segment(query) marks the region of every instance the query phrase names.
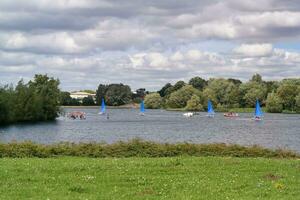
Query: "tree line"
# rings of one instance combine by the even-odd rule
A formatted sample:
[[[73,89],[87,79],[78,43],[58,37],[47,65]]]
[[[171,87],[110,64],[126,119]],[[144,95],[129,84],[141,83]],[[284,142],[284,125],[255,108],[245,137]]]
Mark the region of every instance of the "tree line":
[[[59,79],[50,78],[46,75],[35,75],[34,80],[30,81],[25,84],[23,80],[19,81],[16,87],[9,85],[4,86],[0,87],[0,124],[5,124],[17,122],[28,122],[43,121],[54,120],[58,116],[59,112],[59,98],[60,100]]]
[[[71,94],[68,92],[61,92],[61,104],[67,106],[77,106],[81,105],[86,106],[100,105],[103,98],[104,99],[105,99],[106,104],[110,106],[119,106],[131,103],[137,103],[141,102],[141,101],[147,93],[147,91],[143,88],[138,89],[134,92],[132,92],[130,86],[121,83],[119,84],[99,84],[99,85],[96,91],[96,100],[95,102],[92,96],[85,97],[81,100],[71,98]],[[90,93],[92,92],[91,90]]]
[[[262,106],[265,106],[267,111],[276,113],[287,112],[300,112],[300,79],[284,79],[280,81],[264,81],[260,74],[254,74],[250,80],[244,83],[237,79],[212,78],[208,80],[206,80],[200,77],[195,77],[189,80],[189,82],[179,81],[173,85],[168,83],[162,87],[159,91],[148,94],[145,98],[145,105],[149,108],[164,108],[192,110],[201,111],[207,109],[207,102],[209,98],[217,110],[222,111],[228,111],[235,108],[251,108],[255,106],[255,102],[258,98]]]

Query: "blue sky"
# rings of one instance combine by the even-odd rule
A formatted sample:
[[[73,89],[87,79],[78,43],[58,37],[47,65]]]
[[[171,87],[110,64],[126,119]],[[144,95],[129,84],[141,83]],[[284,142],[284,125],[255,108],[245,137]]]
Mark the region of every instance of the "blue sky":
[[[0,0],[0,84],[15,83],[22,78],[26,81],[31,79],[37,73],[47,74],[60,79],[62,89],[70,91],[84,89],[95,89],[99,83],[123,83],[128,84],[134,89],[144,87],[150,90],[156,90],[162,87],[167,81],[173,83],[179,80],[188,81],[191,77],[200,76],[207,79],[214,77],[233,77],[246,81],[255,73],[259,73],[267,80],[277,80],[290,77],[300,77],[300,5],[298,0],[283,1],[279,0],[195,0],[176,1],[172,0],[157,1],[135,0],[128,1],[118,0],[111,1],[107,0]]]

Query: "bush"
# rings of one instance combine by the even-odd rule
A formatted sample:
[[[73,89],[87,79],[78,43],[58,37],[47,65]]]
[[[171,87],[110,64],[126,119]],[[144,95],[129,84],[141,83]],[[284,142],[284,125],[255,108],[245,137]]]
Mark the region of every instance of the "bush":
[[[254,146],[246,147],[238,145],[216,144],[200,144],[180,143],[174,144],[149,142],[137,139],[127,142],[119,142],[111,144],[99,143],[81,143],[77,144],[73,143],[63,143],[46,145],[29,142],[0,144],[0,157],[38,157],[42,158],[60,156],[70,156],[93,157],[167,157],[187,155],[192,156],[221,156],[244,157],[265,157],[269,158],[273,157],[278,158],[300,158],[299,154],[290,151],[278,149],[279,150],[271,150],[263,148],[259,146]]]
[[[162,104],[162,99],[160,95],[158,94],[160,93],[152,93],[145,96],[145,104],[146,108],[154,109],[158,109],[161,108]]]
[[[186,107],[188,99],[189,101],[193,95],[201,96],[201,92],[190,85],[185,85],[187,86],[184,86],[178,90],[172,93],[171,94],[169,98],[166,103],[167,103],[167,106],[171,108],[182,108]]]
[[[279,96],[273,92],[271,93],[269,93],[266,101],[266,108],[268,112],[273,113],[281,113],[283,109],[282,101],[281,100]]]
[[[204,110],[200,100],[199,96],[198,96],[194,94],[191,98],[192,99],[188,100],[187,105],[185,108],[185,110],[192,111],[202,111]]]

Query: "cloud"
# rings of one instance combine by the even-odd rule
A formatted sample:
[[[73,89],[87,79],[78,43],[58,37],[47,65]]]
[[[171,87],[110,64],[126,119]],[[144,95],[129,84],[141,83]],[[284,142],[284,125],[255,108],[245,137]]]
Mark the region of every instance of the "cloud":
[[[272,44],[242,44],[242,45],[235,48],[234,51],[235,53],[248,57],[255,57],[264,56],[268,56],[272,53],[273,49]]]
[[[63,89],[69,90],[87,88],[94,89],[98,83],[119,82],[130,84],[134,87],[145,87],[151,89],[157,89],[167,82],[173,82],[179,79],[187,80],[191,77],[198,75],[206,78],[216,76],[235,77],[245,80],[256,72],[263,74],[267,79],[300,75],[299,53],[300,47],[293,50],[281,49],[276,48],[276,44],[296,43],[300,41],[300,3],[296,0],[285,1],[275,0],[244,0],[222,0],[152,1],[135,0],[131,1],[117,0],[113,1],[105,0],[79,0],[75,1],[63,0],[0,0],[0,80],[6,82],[17,82],[21,76],[27,79],[37,73],[47,73],[61,79]]]

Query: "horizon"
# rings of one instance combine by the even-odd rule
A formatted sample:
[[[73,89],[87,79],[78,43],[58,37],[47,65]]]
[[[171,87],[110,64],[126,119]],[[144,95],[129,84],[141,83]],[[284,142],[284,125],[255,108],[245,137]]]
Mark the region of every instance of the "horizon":
[[[200,1],[190,0],[182,2],[175,2],[170,0],[161,2],[135,1],[126,2],[122,1],[88,0],[69,1],[65,0],[49,0],[39,1],[1,0],[0,5],[0,85],[13,83],[14,85],[22,78],[27,82],[36,74],[47,74],[61,81],[61,89],[65,91],[76,91],[88,89],[95,90],[99,84],[123,83],[130,86],[133,91],[139,88],[145,88],[149,91],[156,91],[169,82],[173,84],[180,80],[187,82],[190,78],[198,76],[207,80],[211,78],[231,78],[238,79],[244,82],[250,79],[253,74],[259,73],[266,81],[300,77],[300,3],[296,0],[287,1],[273,0],[252,1],[226,0]]]

